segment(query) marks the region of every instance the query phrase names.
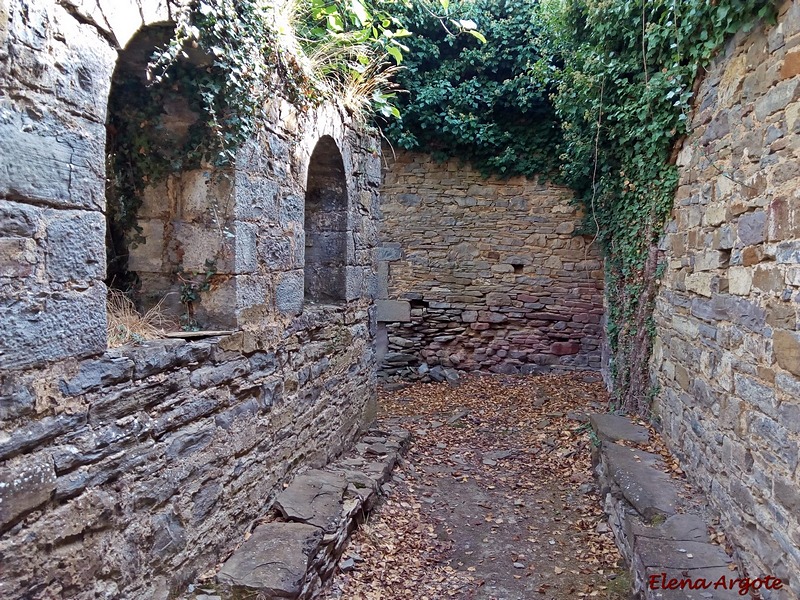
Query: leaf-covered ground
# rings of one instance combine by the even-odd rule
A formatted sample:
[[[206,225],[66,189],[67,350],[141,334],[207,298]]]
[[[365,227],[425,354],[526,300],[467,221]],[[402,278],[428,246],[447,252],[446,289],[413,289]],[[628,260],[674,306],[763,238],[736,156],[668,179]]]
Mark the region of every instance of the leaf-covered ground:
[[[512,600],[586,598],[627,599],[628,582],[612,537],[605,522],[591,471],[592,439],[584,418],[587,412],[606,410],[607,394],[595,373],[577,373],[558,376],[469,376],[455,389],[447,384],[416,384],[399,391],[380,393],[380,420],[398,422],[413,433],[412,447],[388,487],[388,497],[355,534],[326,593],[329,600],[455,599]]]

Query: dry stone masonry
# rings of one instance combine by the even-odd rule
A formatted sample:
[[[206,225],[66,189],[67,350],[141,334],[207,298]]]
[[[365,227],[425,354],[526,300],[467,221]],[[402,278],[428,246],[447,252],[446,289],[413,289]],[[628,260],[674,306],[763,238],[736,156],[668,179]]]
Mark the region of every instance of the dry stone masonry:
[[[167,598],[231,552],[236,541],[300,467],[321,467],[349,446],[373,415],[375,390],[373,268],[380,173],[379,147],[370,136],[351,126],[344,112],[331,104],[301,114],[276,97],[262,131],[241,150],[231,168],[223,173],[207,169],[185,172],[147,190],[139,217],[145,239],[130,259],[152,299],[174,292],[176,267],[194,271],[211,253],[219,256],[219,279],[200,296],[198,316],[209,326],[229,328],[233,333],[189,341],[175,338],[107,349],[105,176],[106,109],[115,65],[149,28],[171,22],[176,4],[165,0],[0,0],[0,477],[0,598]],[[319,187],[335,186],[336,223],[330,229],[335,251],[317,250],[325,241],[325,217],[309,226],[308,216],[320,204]],[[339,273],[325,294],[307,293],[306,271],[335,262]]]
[[[752,576],[771,575],[789,582],[786,590],[763,595],[767,598],[794,598],[800,596],[800,337],[798,326],[800,298],[800,3],[791,0],[781,7],[778,24],[757,26],[750,34],[738,34],[708,70],[697,97],[691,132],[680,155],[681,178],[673,213],[663,244],[668,264],[655,312],[657,334],[652,370],[656,394],[655,408],[667,439],[692,478],[710,495]]]
[[[384,374],[408,373],[411,365],[424,374],[429,367],[453,367],[465,370],[485,369],[505,373],[533,373],[553,369],[600,368],[603,271],[598,251],[588,236],[575,235],[581,219],[567,189],[519,177],[504,180],[482,177],[480,173],[455,159],[441,164],[426,154],[400,153],[385,171],[381,203],[381,244],[378,257],[378,319],[386,324]]]

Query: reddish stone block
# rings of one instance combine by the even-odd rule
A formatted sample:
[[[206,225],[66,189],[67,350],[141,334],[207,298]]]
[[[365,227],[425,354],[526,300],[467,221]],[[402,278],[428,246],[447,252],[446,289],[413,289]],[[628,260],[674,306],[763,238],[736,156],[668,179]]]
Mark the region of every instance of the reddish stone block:
[[[550,351],[552,354],[560,356],[577,354],[580,350],[580,344],[576,342],[554,342],[550,347]]]

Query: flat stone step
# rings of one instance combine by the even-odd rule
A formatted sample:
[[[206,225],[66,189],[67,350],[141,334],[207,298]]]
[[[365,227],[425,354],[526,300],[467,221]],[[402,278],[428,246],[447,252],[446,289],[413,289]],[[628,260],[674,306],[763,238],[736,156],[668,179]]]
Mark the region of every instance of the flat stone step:
[[[600,439],[606,441],[626,441],[639,444],[645,444],[649,442],[649,431],[643,426],[633,423],[630,418],[623,416],[607,413],[599,413],[589,415],[590,423]]]
[[[389,478],[393,468],[408,446],[411,434],[393,425],[385,430],[372,429],[349,453],[323,469],[300,473],[276,498],[268,518],[274,521],[257,526],[251,535],[228,559],[217,574],[216,584],[202,583],[203,594],[190,592],[180,600],[205,600],[203,596],[215,595],[222,600],[235,600],[243,598],[309,600],[316,598],[324,583],[334,571],[350,534],[377,501],[383,485]]]
[[[593,462],[603,495],[604,507],[617,544],[632,572],[634,597],[646,600],[731,600],[742,597],[735,581],[741,575],[730,568],[733,562],[722,547],[711,543],[704,508],[707,503],[698,493],[668,474],[666,465],[660,456],[615,441],[642,444],[650,441],[647,429],[617,415],[591,415],[591,423],[602,443],[593,450]]]
[[[261,597],[274,598],[295,598],[299,595],[310,560],[317,552],[323,537],[322,530],[316,526],[303,524],[274,522],[260,525],[253,532],[251,536],[224,564],[217,576],[218,581],[233,588],[243,588],[259,593]]]
[[[288,487],[276,497],[275,506],[283,517],[289,521],[304,523],[319,527],[326,533],[330,533],[336,530],[341,514],[341,509],[344,493],[348,483],[343,474],[313,470],[295,478]]]
[[[658,455],[613,443],[603,442],[601,449],[609,473],[626,499],[645,520],[650,522],[658,516],[667,517],[675,514],[678,496],[676,486],[671,479],[660,467],[663,463]]]
[[[690,513],[686,514],[676,514],[668,518],[661,525],[647,525],[637,521],[631,521],[628,534],[637,537],[657,538],[666,540],[683,541],[709,542],[708,529],[704,519],[696,514]]]

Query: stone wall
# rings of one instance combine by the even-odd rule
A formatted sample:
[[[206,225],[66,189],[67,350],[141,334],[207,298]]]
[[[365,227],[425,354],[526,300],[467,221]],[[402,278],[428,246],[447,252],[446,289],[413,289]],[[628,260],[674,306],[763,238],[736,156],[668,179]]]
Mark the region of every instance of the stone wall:
[[[505,180],[484,178],[476,170],[453,159],[441,164],[424,154],[400,153],[385,169],[381,208],[381,246],[379,250],[379,298],[379,320],[386,323],[388,351],[384,360],[384,373],[407,373],[406,365],[439,365],[467,370],[484,369],[507,373],[530,373],[553,369],[599,368],[600,360],[603,273],[599,253],[589,237],[574,234],[582,221],[567,189],[518,177]]]
[[[770,597],[788,598],[800,596],[800,336],[798,329],[800,289],[800,2],[784,3],[777,26],[758,25],[750,34],[738,34],[707,72],[697,97],[691,132],[680,155],[681,179],[664,245],[668,266],[656,305],[657,336],[651,372],[658,391],[655,408],[667,438],[692,479],[701,484],[722,516],[724,527],[742,551],[742,558],[752,575],[769,574],[788,580],[792,591]]]
[[[108,350],[106,346],[105,227],[104,167],[106,103],[116,59],[140,28],[170,21],[176,4],[161,0],[36,0],[0,0],[0,557],[3,567],[0,595],[5,598],[163,598],[227,555],[245,530],[300,467],[322,465],[347,447],[374,410],[375,377],[372,344],[375,331],[373,264],[380,178],[379,150],[372,138],[349,125],[344,112],[330,105],[302,114],[276,98],[262,133],[242,148],[221,189],[209,172],[193,171],[173,179],[191,193],[151,189],[140,216],[146,240],[133,263],[143,273],[170,275],[163,262],[178,242],[184,266],[202,256],[208,232],[198,225],[205,208],[228,201],[226,278],[201,298],[199,305],[214,309],[235,333],[199,341],[165,340]],[[311,303],[304,298],[306,182],[319,147],[339,162],[340,206],[346,206],[346,237],[338,304]]]

